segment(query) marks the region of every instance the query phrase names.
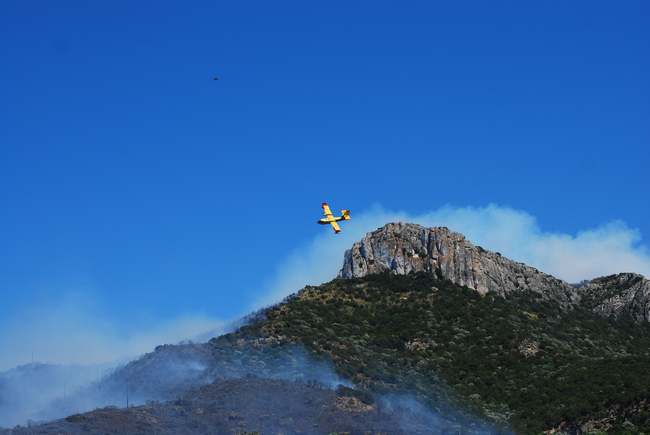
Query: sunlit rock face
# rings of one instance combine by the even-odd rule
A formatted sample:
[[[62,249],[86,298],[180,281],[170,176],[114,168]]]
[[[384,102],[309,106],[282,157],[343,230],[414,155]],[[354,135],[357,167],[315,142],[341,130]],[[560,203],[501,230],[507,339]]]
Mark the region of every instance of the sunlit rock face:
[[[567,305],[577,301],[578,296],[574,287],[550,275],[543,273],[532,267],[507,259],[499,253],[488,251],[469,242],[462,234],[451,231],[445,227],[427,228],[416,224],[398,223],[390,223],[367,235],[346,252],[340,278],[357,278],[376,273],[389,272],[397,274],[407,274],[413,272],[427,272],[475,290],[481,294],[492,292],[505,296],[513,292],[527,290],[536,292]]]
[[[583,303],[595,312],[607,317],[624,318],[632,319],[637,322],[650,321],[650,281],[639,274],[631,273],[621,273],[614,275],[598,278],[582,284],[579,288],[580,295]]]
[[[606,317],[627,318],[637,322],[650,321],[650,281],[641,275],[633,273],[624,273],[598,278],[576,285],[572,285],[524,264],[510,260],[499,253],[486,250],[469,242],[462,234],[451,231],[445,227],[429,228],[414,224],[402,223],[390,223],[368,234],[346,251],[343,266],[338,276],[345,278],[359,278],[371,274],[387,272],[398,274],[407,274],[413,272],[425,272],[475,290],[481,294],[492,292],[504,296],[519,291],[532,291],[559,302],[566,307],[579,303]]]

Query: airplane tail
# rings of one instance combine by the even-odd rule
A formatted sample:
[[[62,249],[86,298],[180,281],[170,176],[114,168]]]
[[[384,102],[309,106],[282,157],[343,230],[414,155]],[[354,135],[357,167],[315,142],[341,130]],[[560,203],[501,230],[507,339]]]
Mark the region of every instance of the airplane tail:
[[[344,220],[350,220],[351,218],[349,213],[351,211],[343,209],[345,210],[341,210],[342,216]]]

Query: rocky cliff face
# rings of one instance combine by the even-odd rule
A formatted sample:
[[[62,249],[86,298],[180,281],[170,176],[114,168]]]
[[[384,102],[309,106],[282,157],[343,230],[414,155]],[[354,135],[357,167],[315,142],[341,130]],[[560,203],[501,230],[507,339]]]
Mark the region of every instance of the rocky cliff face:
[[[607,317],[612,316],[616,318],[628,318],[637,322],[650,321],[650,281],[639,274],[629,273],[622,273],[592,280],[577,287],[583,303],[595,312]]]
[[[531,290],[559,302],[566,307],[579,303],[585,303],[596,312],[606,316],[613,315],[617,317],[629,315],[636,321],[650,321],[650,281],[636,274],[622,274],[593,280],[578,286],[574,286],[522,263],[515,262],[498,254],[474,245],[463,236],[444,227],[427,228],[416,224],[390,223],[367,235],[360,241],[355,243],[350,250],[346,251],[340,277],[355,278],[388,271],[397,274],[407,274],[411,272],[428,272],[457,284],[466,286],[482,294],[493,292],[505,297],[512,292]]]

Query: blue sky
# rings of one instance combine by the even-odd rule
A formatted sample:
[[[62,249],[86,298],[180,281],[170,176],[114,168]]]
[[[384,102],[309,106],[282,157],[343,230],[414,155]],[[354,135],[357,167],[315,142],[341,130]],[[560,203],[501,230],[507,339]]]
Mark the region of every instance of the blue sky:
[[[512,2],[326,2],[192,2],[191,7],[174,2],[37,2],[7,1],[0,16],[0,293],[0,328],[9,334],[27,309],[57,303],[67,294],[83,295],[80,307],[95,306],[97,314],[123,332],[191,312],[225,320],[243,313],[258,300],[282,267],[304,247],[331,234],[316,224],[321,200],[362,215],[377,206],[418,217],[446,205],[481,208],[493,202],[534,216],[540,231],[572,235],[619,220],[639,238],[650,235],[648,180],[650,133],[650,5],[644,1]]]

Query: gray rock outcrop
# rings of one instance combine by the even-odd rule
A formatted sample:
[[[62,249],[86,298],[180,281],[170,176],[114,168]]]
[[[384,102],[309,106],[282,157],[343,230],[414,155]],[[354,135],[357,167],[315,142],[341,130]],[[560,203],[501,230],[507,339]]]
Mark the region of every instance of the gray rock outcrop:
[[[628,318],[637,322],[650,321],[650,281],[639,274],[631,273],[622,273],[614,275],[598,278],[579,285],[578,290],[583,304],[595,312],[607,317]]]
[[[577,301],[576,289],[563,281],[527,265],[510,260],[497,253],[488,251],[469,242],[462,234],[450,231],[447,227],[427,228],[416,224],[398,223],[390,223],[366,235],[361,241],[354,243],[351,249],[346,251],[340,276],[344,278],[356,278],[387,271],[397,274],[407,274],[411,272],[428,272],[457,284],[473,289],[482,294],[493,292],[503,296],[515,291],[530,290],[554,299],[566,305]]]
[[[398,274],[407,274],[413,272],[425,272],[475,290],[481,294],[491,292],[506,297],[513,292],[530,291],[541,294],[544,298],[557,301],[565,308],[580,304],[603,316],[626,317],[638,322],[650,321],[650,281],[637,274],[625,273],[599,278],[576,285],[572,285],[527,265],[510,260],[499,253],[488,251],[469,242],[462,234],[451,231],[445,227],[428,228],[416,224],[402,223],[390,223],[368,234],[346,251],[343,266],[339,274],[341,278],[359,278],[371,274],[386,272]]]

